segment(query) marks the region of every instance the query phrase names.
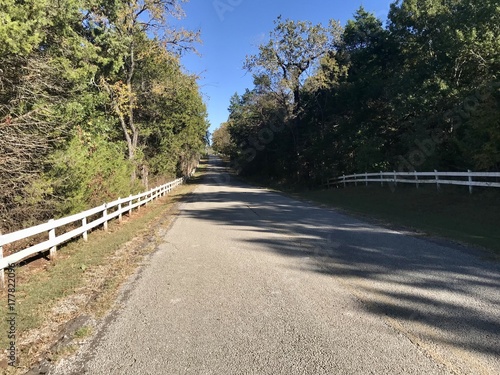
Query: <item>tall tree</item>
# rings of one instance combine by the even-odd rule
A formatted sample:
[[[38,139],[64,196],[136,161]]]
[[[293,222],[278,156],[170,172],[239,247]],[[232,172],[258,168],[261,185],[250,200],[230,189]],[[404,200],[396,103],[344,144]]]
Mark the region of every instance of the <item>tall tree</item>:
[[[248,70],[254,72],[257,80],[260,84],[264,83],[275,92],[283,93],[288,108],[290,128],[294,143],[297,167],[297,175],[299,179],[301,166],[299,148],[300,150],[300,132],[299,127],[301,108],[301,90],[308,75],[312,74],[321,59],[338,41],[341,32],[341,28],[338,22],[331,20],[328,29],[320,24],[314,25],[308,21],[301,21],[283,20],[281,16],[275,20],[275,27],[270,33],[269,41],[265,44],[259,46],[259,54],[247,56],[244,67]]]
[[[410,152],[415,146],[415,139],[429,139],[432,135],[441,141],[434,143],[436,150],[426,157],[427,167],[450,168],[485,168],[485,163],[473,164],[476,153],[484,154],[486,149],[471,141],[470,134],[476,134],[480,139],[491,138],[491,130],[498,126],[496,121],[491,121],[490,113],[498,113],[498,106],[494,98],[500,65],[500,38],[500,11],[496,1],[455,0],[447,2],[432,0],[400,0],[392,5],[389,15],[389,31],[398,45],[400,66],[395,72],[400,84],[398,88],[399,95],[395,96],[394,105],[401,120],[400,135],[403,151]],[[480,159],[498,160],[490,164],[490,168],[498,168],[499,157],[491,154]],[[470,100],[474,103],[473,110],[463,110]],[[496,153],[496,147],[489,147],[490,152]]]
[[[271,31],[268,43],[259,46],[259,54],[247,56],[245,68],[259,75],[265,75],[274,87],[285,89],[291,93],[294,116],[298,114],[300,107],[300,90],[306,79],[307,73],[311,73],[316,67],[318,62],[333,46],[337,42],[340,35],[340,25],[335,21],[331,21],[328,29],[319,24],[315,25],[308,21],[301,21],[283,20],[280,15],[274,22],[276,27]]]
[[[387,163],[390,155],[387,150],[390,146],[395,127],[395,122],[392,115],[391,97],[393,92],[392,83],[394,71],[395,50],[388,31],[383,28],[381,21],[361,7],[355,12],[353,20],[348,21],[339,47],[338,58],[341,64],[347,66],[347,75],[342,82],[341,95],[346,99],[342,103],[343,110],[346,115],[341,123],[341,136],[350,140],[344,143],[349,145],[350,149],[344,150],[347,155],[351,154],[355,157],[350,163],[355,170],[377,170],[388,167]]]
[[[198,34],[170,27],[168,17],[182,15],[181,0],[28,0],[22,1],[6,0],[1,3],[0,48],[0,230],[13,230],[58,215],[66,214],[138,189],[137,184],[130,181],[130,175],[140,168],[146,178],[149,165],[158,180],[189,172],[204,145],[207,130],[206,111],[195,77],[183,73],[177,55],[191,48]],[[141,181],[147,186],[147,178]]]
[[[47,186],[40,186],[36,181],[44,167],[46,157],[65,142],[67,135],[76,124],[75,118],[80,106],[79,100],[89,88],[96,66],[96,49],[87,41],[83,25],[85,16],[81,10],[85,8],[82,0],[45,1],[7,1],[2,4],[2,21],[0,27],[0,122],[0,215],[3,219],[2,223],[10,229],[31,223],[48,216],[53,208],[49,195],[44,200],[39,191],[47,190]]]
[[[212,135],[212,147],[215,152],[225,155],[231,155],[231,144],[232,146],[230,131],[229,133],[229,128],[230,124],[226,122],[221,124],[219,128],[214,131]]]
[[[169,22],[170,17],[182,17],[183,13],[180,3],[184,0],[130,0],[114,2],[110,8],[104,8],[104,13],[96,16],[92,21],[96,40],[102,40],[107,49],[112,51],[112,56],[106,56],[113,61],[113,67],[118,70],[112,75],[103,76],[99,81],[110,97],[113,109],[119,120],[123,136],[127,144],[129,160],[135,162],[141,130],[135,119],[137,104],[138,86],[134,85],[137,69],[137,64],[155,53],[155,45],[150,49],[144,48],[143,42],[145,35],[153,34],[164,48],[177,53],[194,47],[192,43],[198,40],[199,33],[171,28]],[[141,169],[145,171],[146,166],[142,164]],[[139,53],[139,44],[143,47]],[[131,178],[135,180],[135,172]],[[144,84],[139,79],[139,85]]]

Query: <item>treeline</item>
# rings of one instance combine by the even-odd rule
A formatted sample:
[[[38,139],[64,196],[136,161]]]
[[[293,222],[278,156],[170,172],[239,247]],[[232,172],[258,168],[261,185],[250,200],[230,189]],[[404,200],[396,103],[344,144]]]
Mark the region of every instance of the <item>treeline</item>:
[[[183,16],[178,0],[5,0],[0,6],[0,230],[7,232],[54,217],[72,213],[130,194],[188,172],[196,162],[205,145],[207,128],[206,111],[195,77],[184,72],[179,60],[180,53],[191,49],[198,38],[198,33],[170,27],[170,18]]]
[[[499,110],[500,32],[500,9],[494,0],[400,0],[391,5],[386,27],[372,14],[360,8],[343,29],[335,20],[327,26],[278,19],[267,43],[260,46],[257,55],[248,56],[244,67],[254,74],[254,88],[231,98],[229,119],[213,134],[213,148],[232,157],[233,167],[241,173],[259,176],[277,182],[319,184],[326,178],[355,172],[446,170],[498,171],[500,167],[500,114]]]

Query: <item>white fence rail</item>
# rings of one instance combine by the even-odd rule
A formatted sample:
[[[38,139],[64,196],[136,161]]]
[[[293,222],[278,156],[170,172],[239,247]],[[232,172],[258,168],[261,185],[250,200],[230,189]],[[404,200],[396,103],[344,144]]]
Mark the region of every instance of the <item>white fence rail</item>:
[[[438,190],[441,185],[453,185],[468,186],[471,194],[474,187],[500,187],[500,172],[466,172],[439,172],[436,170],[433,172],[386,172],[345,175],[338,177],[328,179],[326,185],[327,189],[333,186],[343,185],[345,187],[350,183],[367,185],[371,182],[380,183],[382,187],[386,183],[396,185],[399,183],[410,184],[415,184],[418,188],[420,184],[435,184]]]
[[[102,225],[105,231],[107,230],[109,221],[116,218],[121,222],[123,214],[127,213],[131,214],[134,208],[138,208],[160,197],[164,196],[178,186],[185,182],[186,176],[171,182],[143,193],[114,201],[77,214],[55,220],[51,220],[42,224],[7,234],[0,235],[0,282],[3,287],[4,283],[4,269],[9,266],[29,257],[44,251],[50,250],[50,258],[54,258],[56,254],[57,246],[77,237],[81,236],[87,242],[88,232],[97,227]],[[38,235],[47,233],[48,239],[28,247],[22,250],[4,257],[3,246]],[[57,229],[70,224],[76,228],[63,233],[57,233]],[[190,175],[194,175],[194,170]],[[88,219],[93,219],[90,223]]]

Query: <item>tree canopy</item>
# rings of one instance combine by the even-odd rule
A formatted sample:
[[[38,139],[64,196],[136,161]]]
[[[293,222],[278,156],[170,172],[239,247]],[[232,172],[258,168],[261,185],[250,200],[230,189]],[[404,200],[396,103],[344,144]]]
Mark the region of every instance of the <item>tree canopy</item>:
[[[1,4],[0,43],[0,168],[0,231],[12,230],[60,215],[78,211],[111,199],[125,196],[154,184],[188,173],[204,148],[208,126],[205,107],[197,83],[197,77],[185,73],[179,59],[179,52],[193,49],[200,33],[171,27],[171,17],[183,17],[181,0],[29,0],[23,1],[5,0]]]
[[[436,0],[398,0],[391,5],[386,27],[373,15],[361,7],[343,29],[332,21],[325,27],[305,22],[277,19],[269,40],[259,47],[259,54],[248,57],[244,67],[255,72],[254,87],[231,99],[227,129],[232,143],[224,148],[240,172],[282,182],[305,182],[317,184],[332,176],[358,172],[388,170],[459,170],[498,171],[500,167],[499,65],[500,61],[500,9],[495,1],[454,0],[445,2]]]

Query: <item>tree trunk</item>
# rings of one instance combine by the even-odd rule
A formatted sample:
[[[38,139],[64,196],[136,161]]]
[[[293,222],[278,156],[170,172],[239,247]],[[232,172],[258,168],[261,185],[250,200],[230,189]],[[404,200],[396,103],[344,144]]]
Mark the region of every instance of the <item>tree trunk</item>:
[[[149,169],[147,165],[146,164],[142,164],[141,169],[141,177],[142,183],[146,190],[150,189],[149,188]]]
[[[298,85],[294,88],[293,95],[294,99],[293,114],[293,123],[292,127],[294,134],[294,149],[296,157],[296,169],[297,183],[301,183],[301,174],[302,170],[300,160],[300,147],[299,149],[300,141],[300,117],[299,119],[301,101],[300,92],[300,88]]]

